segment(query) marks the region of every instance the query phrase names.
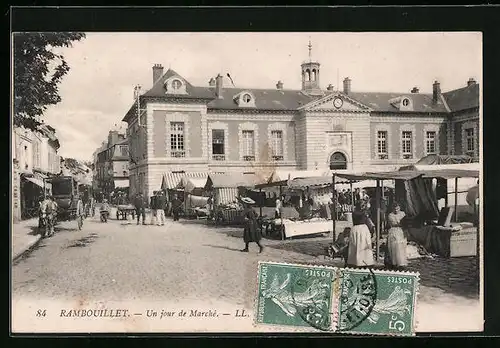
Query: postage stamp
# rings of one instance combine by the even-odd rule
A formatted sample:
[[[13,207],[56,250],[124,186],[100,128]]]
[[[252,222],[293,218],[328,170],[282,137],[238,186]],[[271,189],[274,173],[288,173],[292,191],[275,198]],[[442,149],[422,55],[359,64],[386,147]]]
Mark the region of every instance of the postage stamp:
[[[334,318],[332,290],[334,282],[337,277],[337,268],[295,264],[267,262],[259,262],[258,271],[258,290],[256,308],[256,323],[281,326],[310,327],[324,331],[332,331],[334,327]]]
[[[335,331],[339,332],[365,334],[394,335],[414,335],[415,327],[414,317],[419,283],[419,274],[411,272],[398,272],[361,269],[344,269],[339,272],[340,284],[337,312],[338,321]]]

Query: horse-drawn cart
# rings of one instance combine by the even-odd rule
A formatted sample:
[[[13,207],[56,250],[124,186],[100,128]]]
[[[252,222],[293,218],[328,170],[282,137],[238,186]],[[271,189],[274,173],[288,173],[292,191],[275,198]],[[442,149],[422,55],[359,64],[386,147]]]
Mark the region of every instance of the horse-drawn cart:
[[[63,221],[76,221],[78,229],[81,230],[83,223],[83,203],[80,197],[77,182],[72,176],[57,176],[45,180],[51,183],[53,197],[58,206],[56,219],[56,223]]]

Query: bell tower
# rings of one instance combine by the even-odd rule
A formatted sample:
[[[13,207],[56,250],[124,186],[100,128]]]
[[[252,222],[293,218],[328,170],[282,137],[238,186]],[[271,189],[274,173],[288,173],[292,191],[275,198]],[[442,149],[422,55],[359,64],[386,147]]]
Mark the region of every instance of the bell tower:
[[[310,40],[308,46],[309,55],[309,59],[301,64],[302,82],[302,91],[308,94],[314,95],[323,94],[320,88],[320,63],[312,60],[312,45]]]

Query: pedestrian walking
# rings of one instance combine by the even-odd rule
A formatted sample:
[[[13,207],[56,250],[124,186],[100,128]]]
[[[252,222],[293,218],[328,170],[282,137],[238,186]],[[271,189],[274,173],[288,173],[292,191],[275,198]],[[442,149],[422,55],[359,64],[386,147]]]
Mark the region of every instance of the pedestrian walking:
[[[58,206],[53,197],[53,196],[49,195],[40,205],[41,215],[45,222],[46,226],[46,230],[48,230],[46,237],[51,237],[55,231],[54,227],[55,225]]]
[[[399,203],[394,203],[391,211],[388,215],[387,223],[389,228],[387,242],[388,259],[386,261],[386,266],[400,270],[407,266],[407,238],[402,228],[402,221],[405,217],[405,213],[401,209]]]
[[[165,223],[165,216],[166,202],[166,198],[161,190],[157,193],[156,206],[156,211],[157,225],[162,227]]]
[[[261,236],[260,229],[258,225],[257,217],[257,213],[250,207],[256,202],[251,199],[246,197],[239,199],[244,207],[244,213],[245,225],[244,229],[243,238],[245,244],[245,248],[240,251],[243,252],[249,252],[249,243],[254,242],[258,245],[260,254],[263,250],[263,246],[260,244]]]
[[[181,208],[181,204],[182,204],[177,195],[174,195],[174,197],[172,201],[172,210],[173,220],[175,221],[179,221],[179,217]]]
[[[146,202],[144,197],[142,193],[138,193],[138,194],[134,200],[134,206],[136,211],[137,221],[137,225],[139,225],[141,216],[142,216],[142,224],[146,226],[145,219],[145,210]]]
[[[151,211],[151,225],[155,225],[156,224],[157,216],[157,200],[158,194],[157,196],[157,191],[154,191],[153,194],[154,195],[150,197],[150,204],[149,204]]]
[[[348,258],[347,263],[349,267],[368,267],[373,266],[374,262],[371,237],[371,233],[366,224],[367,222],[367,217],[361,204],[357,203],[355,209],[352,215],[353,222],[353,226],[350,232]]]

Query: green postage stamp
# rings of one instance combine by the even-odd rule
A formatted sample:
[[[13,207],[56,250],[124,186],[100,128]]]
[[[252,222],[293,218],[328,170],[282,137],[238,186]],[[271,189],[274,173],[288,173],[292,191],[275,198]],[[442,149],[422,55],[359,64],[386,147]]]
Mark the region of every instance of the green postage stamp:
[[[260,262],[258,272],[258,294],[256,306],[256,324],[262,324],[303,328],[313,327],[319,330],[332,331],[334,326],[333,314],[332,289],[336,276],[336,268],[293,264],[266,262]]]
[[[414,335],[414,318],[416,301],[418,292],[419,278],[418,273],[408,272],[386,271],[359,269],[343,269],[340,273],[340,287],[338,297],[337,316],[338,320],[336,328],[337,332],[386,335]]]
[[[392,335],[405,336],[414,334],[414,317],[419,279],[418,273],[357,269],[340,269],[332,267],[268,262],[260,262],[258,270],[258,287],[255,323],[259,325],[291,326],[300,329],[313,328],[320,331],[355,334]]]

